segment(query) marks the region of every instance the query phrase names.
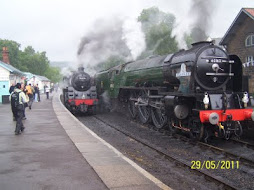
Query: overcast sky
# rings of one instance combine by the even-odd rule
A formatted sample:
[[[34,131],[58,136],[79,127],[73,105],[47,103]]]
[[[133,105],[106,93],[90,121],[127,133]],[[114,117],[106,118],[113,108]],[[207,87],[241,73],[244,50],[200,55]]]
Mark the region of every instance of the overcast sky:
[[[89,31],[97,29],[90,27],[94,26],[94,21],[101,18],[120,17],[133,18],[137,18],[142,9],[157,6],[160,10],[174,14],[177,20],[177,25],[183,30],[187,30],[188,26],[191,21],[191,13],[190,8],[191,0],[0,0],[0,38],[3,39],[13,40],[21,44],[21,49],[30,45],[37,51],[46,51],[50,61],[75,61],[79,43],[82,37]],[[249,7],[254,8],[254,0],[213,0],[217,3],[215,7],[211,7],[211,11],[213,16],[210,24],[209,35],[212,37],[223,37],[229,27],[239,12],[241,8]]]

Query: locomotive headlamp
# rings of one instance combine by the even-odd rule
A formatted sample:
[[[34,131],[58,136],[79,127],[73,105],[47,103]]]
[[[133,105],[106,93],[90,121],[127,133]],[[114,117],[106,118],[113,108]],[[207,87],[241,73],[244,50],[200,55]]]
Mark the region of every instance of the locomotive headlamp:
[[[219,120],[219,115],[215,112],[214,112],[210,114],[209,117],[209,122],[213,125],[214,125],[218,124]]]
[[[204,96],[203,101],[205,108],[206,109],[208,109],[209,103],[209,99],[207,91]]]
[[[244,104],[245,109],[247,106],[248,101],[249,102],[248,94],[246,91],[243,96],[242,101]]]
[[[219,125],[220,128],[221,126],[219,124],[220,118],[218,113],[214,112],[207,112],[209,113],[204,113],[200,115],[201,122],[208,122],[213,125]],[[208,111],[203,111],[206,112]]]

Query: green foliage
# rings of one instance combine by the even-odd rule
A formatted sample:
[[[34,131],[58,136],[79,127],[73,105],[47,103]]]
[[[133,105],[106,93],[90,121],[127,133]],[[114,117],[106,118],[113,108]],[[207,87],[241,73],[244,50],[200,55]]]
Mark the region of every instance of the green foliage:
[[[165,13],[161,11],[156,7],[150,7],[152,8],[145,9],[143,10],[138,18],[138,20],[142,25],[142,29],[145,34],[146,45],[147,45],[145,52],[144,51],[140,57],[141,58],[142,58],[148,55],[158,54],[161,55],[176,52],[178,49],[178,44],[175,38],[175,36],[172,36],[172,30],[174,29],[175,21],[175,17],[174,15],[169,13]]]
[[[20,44],[14,41],[0,39],[0,48],[7,47],[9,51],[9,57],[11,65],[24,72],[30,72],[37,75],[45,76],[51,80],[53,82],[57,82],[61,79],[60,70],[49,65],[49,61],[46,55],[46,52],[36,52],[33,48],[32,46],[27,46],[22,52],[20,49]],[[0,60],[2,60],[2,55],[0,52]]]
[[[53,83],[59,82],[63,77],[60,73],[60,68],[56,67],[48,67],[45,73],[45,76],[50,79]]]
[[[145,51],[142,52],[138,59],[146,58],[152,55],[163,55],[171,53],[178,51],[178,45],[175,36],[171,35],[175,25],[175,16],[169,13],[165,13],[161,11],[156,7],[152,7],[147,9],[143,9],[140,15],[137,20],[141,23],[142,29],[145,35],[146,47]],[[100,64],[94,68],[97,71],[105,70],[114,66],[125,63],[124,59],[118,56],[111,56],[102,64]]]
[[[25,48],[23,52],[21,52],[20,57],[21,58],[20,63],[20,67],[24,66],[23,67],[23,71],[27,71],[38,75],[45,75],[45,73],[49,67],[49,62],[47,57],[46,56],[46,52],[35,52],[35,50],[30,46],[29,46]]]

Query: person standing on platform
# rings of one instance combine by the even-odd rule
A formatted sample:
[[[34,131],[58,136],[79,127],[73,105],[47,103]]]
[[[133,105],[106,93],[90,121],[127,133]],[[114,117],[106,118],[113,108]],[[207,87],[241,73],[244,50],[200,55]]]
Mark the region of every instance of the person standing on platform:
[[[24,131],[25,128],[22,122],[24,106],[25,103],[27,103],[26,97],[24,92],[21,89],[21,84],[19,83],[17,83],[16,87],[12,93],[11,93],[10,97],[11,107],[14,114],[15,118],[17,122],[16,123],[15,135],[19,135],[20,133]]]
[[[34,97],[35,102],[38,102],[39,100],[39,89],[38,85],[39,84],[35,85],[34,89],[35,93],[35,99]]]
[[[36,85],[38,89],[38,102],[40,102],[40,89],[38,85],[39,84]]]
[[[30,85],[32,84],[30,84],[26,86],[27,94],[29,98],[29,101],[28,104],[30,110],[32,108],[33,98],[34,88]]]
[[[23,120],[26,120],[25,111],[26,107],[28,107],[28,103],[27,103],[29,100],[29,96],[28,98],[26,87],[25,89],[25,84],[23,83],[21,83],[21,89],[24,93],[26,96],[26,103],[24,105],[23,116]]]
[[[14,91],[15,87],[15,83],[12,83],[10,87],[9,92],[10,94]]]
[[[46,92],[47,99],[49,99],[49,97],[50,87],[46,86],[45,90]]]

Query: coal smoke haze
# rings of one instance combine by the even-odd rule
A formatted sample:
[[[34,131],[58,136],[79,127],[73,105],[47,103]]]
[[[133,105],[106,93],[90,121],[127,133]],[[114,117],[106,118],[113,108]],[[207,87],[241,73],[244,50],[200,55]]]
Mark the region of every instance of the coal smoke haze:
[[[142,52],[145,48],[145,38],[144,34],[141,29],[141,24],[136,19],[124,18],[124,19],[119,16],[115,16],[107,19],[99,19],[95,21],[91,28],[82,38],[77,52],[78,58],[78,65],[82,65],[86,68],[92,68],[96,65],[101,64],[105,61],[111,56],[117,56],[126,62],[131,60],[135,60]],[[212,26],[211,22],[212,16],[216,7],[217,0],[191,0],[189,9],[188,16],[191,20],[187,19],[183,22],[178,23],[178,27],[182,28],[181,25],[188,25],[188,30],[179,31],[176,26],[173,30],[173,35],[176,35],[178,40],[179,48],[186,47],[185,41],[183,39],[184,32],[192,36],[193,42],[204,41],[208,38],[210,30]]]
[[[192,0],[191,3],[191,7],[189,11],[189,15],[193,18],[193,22],[191,25],[191,36],[193,40],[193,42],[204,41],[209,37],[211,28],[212,28],[212,18],[213,14],[216,9],[215,9],[218,2],[215,0]]]
[[[112,56],[116,56],[125,61],[136,60],[139,55],[146,49],[145,36],[141,28],[141,23],[136,20],[117,15],[109,18],[98,19],[94,22],[86,33],[81,38],[77,52],[78,61],[71,66],[75,70],[79,66],[83,66],[87,72],[93,74],[96,72],[95,67],[98,71],[102,69],[102,65]],[[179,31],[178,28],[173,26],[173,35],[177,36],[179,48],[187,48],[182,36],[186,33],[192,36],[193,42],[202,41],[206,40],[209,35],[209,27],[211,27],[211,18],[216,2],[215,0],[209,0],[205,1],[199,0],[191,0],[188,14],[191,20],[186,19],[184,22],[178,24],[178,27],[182,25],[188,25],[188,30]]]
[[[0,19],[1,27],[1,39],[6,39],[15,41],[20,44],[22,49],[28,46],[32,46],[37,51],[41,52],[46,51],[49,60],[58,62],[63,61],[76,61],[77,47],[80,42],[81,37],[89,30],[96,19],[108,17],[110,15],[118,14],[125,17],[137,18],[143,10],[156,5],[161,11],[175,14],[177,27],[174,33],[181,34],[190,30],[190,24],[193,20],[192,15],[196,15],[191,9],[193,0],[123,0],[119,1],[115,0],[109,0],[105,1],[97,0],[90,1],[78,0],[73,1],[67,0],[35,0],[37,1],[25,0],[21,1],[17,0],[8,0],[1,2],[1,15]],[[205,6],[206,14],[212,12],[211,21],[207,27],[211,28],[209,32],[206,29],[206,33],[211,37],[223,37],[242,7],[254,7],[253,0],[218,0],[214,3],[216,7],[212,6],[208,0],[201,1],[207,4]]]
[[[78,65],[82,65],[86,68],[93,68],[99,64],[103,64],[108,58],[114,56],[118,57],[122,60],[127,61],[135,60],[145,48],[145,42],[144,35],[141,30],[141,24],[134,19],[122,19],[118,17],[113,17],[109,19],[97,19],[89,31],[82,37],[77,53],[78,59]]]

